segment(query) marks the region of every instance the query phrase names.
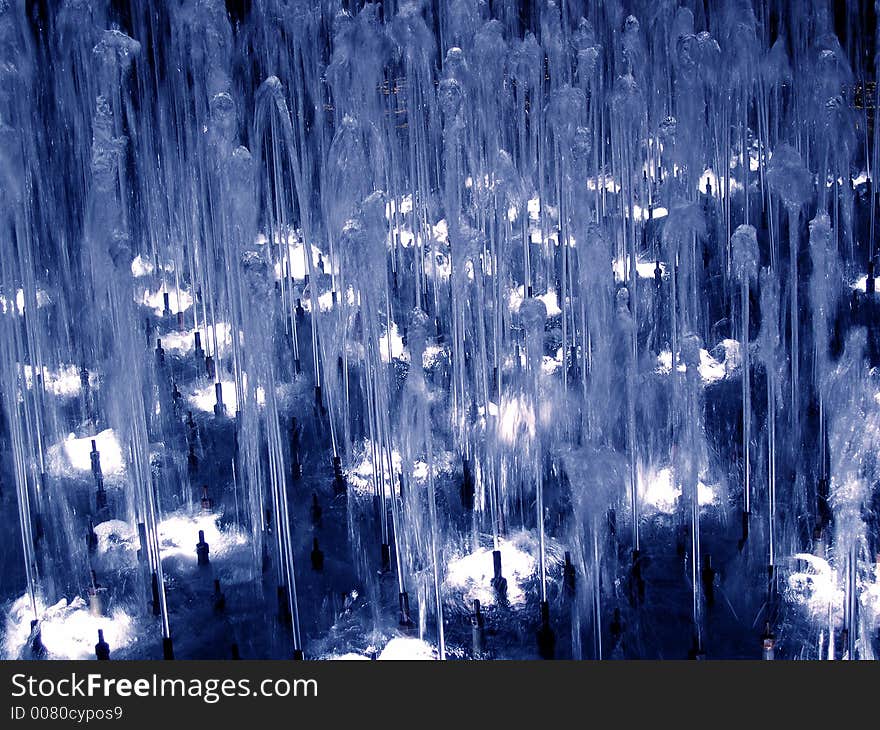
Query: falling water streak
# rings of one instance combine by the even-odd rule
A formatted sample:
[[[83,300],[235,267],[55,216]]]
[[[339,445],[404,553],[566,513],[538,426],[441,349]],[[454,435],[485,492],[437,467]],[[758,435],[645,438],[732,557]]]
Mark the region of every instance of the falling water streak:
[[[157,573],[163,637],[186,630],[178,570],[157,527],[176,510],[199,508],[193,490],[209,483],[219,524],[246,540],[250,578],[265,557],[266,578],[286,587],[295,651],[326,651],[336,607],[296,594],[294,566],[303,550],[300,484],[309,484],[326,516],[312,525],[330,559],[307,580],[323,595],[353,589],[334,540],[337,527],[363,554],[353,572],[369,586],[343,613],[360,632],[384,622],[359,484],[357,459],[366,451],[379,510],[383,563],[393,540],[398,592],[417,595],[420,626],[436,614],[441,657],[457,652],[459,590],[447,573],[453,552],[505,547],[520,526],[528,533],[532,575],[514,577],[527,605],[556,596],[556,551],[569,550],[584,577],[570,605],[573,657],[589,619],[595,656],[626,644],[628,654],[649,653],[650,612],[633,602],[628,628],[609,618],[624,569],[613,556],[622,543],[661,554],[668,541],[656,474],[667,469],[682,498],[669,522],[691,526],[688,569],[697,644],[740,620],[709,613],[702,548],[726,539],[733,503],[766,520],[767,556],[783,582],[791,577],[789,551],[811,549],[809,531],[823,520],[828,560],[846,597],[817,611],[789,583],[772,630],[785,635],[787,655],[864,658],[872,583],[863,553],[877,541],[875,523],[844,523],[844,507],[804,489],[815,478],[841,489],[841,433],[865,437],[848,445],[866,485],[876,482],[870,431],[839,420],[851,410],[870,427],[877,384],[850,376],[831,390],[840,343],[857,325],[875,320],[874,262],[876,129],[870,134],[870,86],[876,65],[857,9],[797,8],[780,16],[768,2],[673,7],[641,17],[579,2],[539,3],[520,15],[514,3],[346,5],[334,0],[266,10],[208,0],[178,8],[147,0],[125,15],[107,3],[0,9],[0,106],[2,226],[0,356],[6,444],[1,450],[15,487],[21,554],[9,584],[25,581],[31,611],[71,597],[92,564],[102,563],[111,519],[143,526],[143,563],[101,576],[120,607],[142,602],[143,581],[123,571]],[[122,463],[108,479],[103,508],[80,473],[74,442],[111,429]],[[805,220],[825,210],[842,275],[827,300],[816,289],[833,267],[800,265]],[[559,477],[560,452],[584,446],[583,458],[615,491],[573,514],[587,487]],[[759,282],[738,272],[731,234],[740,223],[757,227],[757,260],[771,265]],[[721,559],[720,581],[750,580],[766,568],[760,549]],[[404,315],[415,302],[437,327],[417,366]],[[388,210],[353,246],[342,233],[375,190]],[[302,436],[297,476],[290,481],[280,427],[296,417]],[[487,611],[500,657],[522,632],[516,610],[509,620]],[[524,326],[524,314],[538,298],[550,309],[534,327]],[[725,429],[742,401],[742,444]],[[683,356],[691,331],[706,345],[697,358]],[[352,119],[358,138],[348,151],[336,143]],[[774,286],[788,301],[781,316],[767,305]],[[333,456],[333,499],[325,500],[326,460]],[[741,616],[756,599],[745,591],[732,602]],[[782,211],[788,218],[788,254],[779,250]],[[766,429],[755,392],[766,377]],[[614,295],[625,287],[628,303],[615,322]],[[87,553],[81,537],[86,514],[95,521]],[[180,446],[193,448],[190,474],[181,469]],[[237,568],[235,550],[217,555],[218,566]],[[790,428],[777,428],[777,408],[790,408]],[[158,313],[149,302],[165,294],[175,304]],[[202,396],[217,385],[215,418]],[[81,372],[77,392],[66,380],[70,365]],[[656,264],[654,287],[645,282],[646,259]],[[446,461],[464,462],[468,485]],[[567,98],[571,113],[556,115],[553,105]],[[868,379],[873,359],[851,371]],[[619,533],[609,515],[633,522]],[[343,500],[348,525],[334,524]],[[591,454],[614,453],[608,467]]]

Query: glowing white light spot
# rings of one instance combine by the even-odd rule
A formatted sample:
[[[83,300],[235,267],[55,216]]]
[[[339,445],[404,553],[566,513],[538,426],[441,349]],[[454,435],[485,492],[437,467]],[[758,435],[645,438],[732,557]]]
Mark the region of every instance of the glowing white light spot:
[[[699,190],[705,193],[707,183],[711,184],[711,192],[713,196],[723,197],[725,192],[723,187],[724,183],[723,178],[719,183],[719,179],[716,174],[711,168],[707,168],[701,177],[699,183]],[[731,176],[727,179],[732,193],[742,189],[742,184]]]
[[[655,269],[657,265],[656,261],[638,260],[636,266],[636,272],[638,277],[642,279],[653,279],[655,276]],[[613,270],[617,281],[626,283],[627,279],[628,257],[619,257],[613,261]],[[667,266],[664,262],[659,262],[661,276],[666,276]]]
[[[332,291],[327,291],[318,295],[318,301],[320,312],[330,312],[334,307],[334,299]],[[345,295],[349,305],[357,305],[358,299],[356,292],[350,287]],[[301,304],[304,310],[312,313],[311,292],[301,300]]]
[[[438,364],[442,358],[448,356],[448,351],[445,347],[435,344],[431,344],[426,347],[423,359],[423,364],[424,368],[429,370]]]
[[[412,212],[412,196],[409,194],[403,196],[398,200],[391,199],[386,204],[386,217],[390,217],[396,213],[406,214]]]
[[[700,353],[700,364],[698,370],[703,384],[710,384],[723,379],[730,374],[729,370],[731,366],[717,360],[706,350],[701,348]],[[657,357],[657,366],[654,371],[659,374],[670,374],[672,365],[672,356],[670,351],[664,350]],[[683,374],[686,370],[686,365],[679,360],[675,369]]]
[[[155,271],[154,263],[138,254],[132,261],[131,268],[132,275],[136,278],[141,278],[153,274]],[[175,269],[174,262],[170,261],[159,264],[160,271],[167,273],[173,273]]]
[[[168,353],[185,354],[195,350],[195,332],[199,331],[201,335],[201,342],[203,350],[207,348],[213,349],[214,343],[213,328],[210,326],[196,330],[192,329],[183,331],[169,331],[161,335],[162,348]],[[222,355],[232,344],[231,333],[231,327],[226,323],[221,322],[216,325],[217,341],[217,347]]]
[[[535,439],[536,431],[536,419],[533,407],[525,397],[509,396],[504,395],[499,407],[495,405],[495,411],[498,416],[497,433],[501,442],[509,446],[519,443],[524,444]],[[491,404],[488,412],[493,413]]]
[[[237,548],[248,545],[248,536],[230,527],[222,529],[218,526],[219,514],[211,513],[202,513],[191,515],[181,511],[168,517],[158,524],[160,552],[164,560],[170,557],[182,557],[197,561],[196,546],[199,530],[204,532],[205,541],[209,544],[211,557],[222,557]]]
[[[169,301],[168,305],[170,312],[174,315],[187,310],[192,307],[193,299],[189,292],[182,290],[173,290],[168,292],[168,297]],[[154,292],[148,290],[143,293],[140,303],[152,309],[155,315],[159,317],[163,316],[165,312],[164,296],[165,292],[162,288]]]
[[[98,541],[96,552],[117,568],[121,569],[128,566],[139,548],[140,548],[135,528],[127,522],[113,519],[102,522],[93,527]]]
[[[136,279],[153,273],[154,267],[152,263],[138,254],[133,260],[131,264],[131,273]]]
[[[398,359],[402,357],[404,352],[404,347],[402,338],[398,333],[397,324],[392,322],[390,330],[379,339],[380,355],[383,362],[388,363],[393,359]]]
[[[598,179],[594,178],[589,178],[587,181],[587,189],[593,191],[599,190],[603,188],[608,192],[615,194],[620,191],[620,186],[615,181],[613,177],[609,175],[605,175]]]
[[[644,207],[634,204],[632,209],[632,213],[635,218],[639,220],[646,221],[652,219],[659,219],[668,216],[668,210],[664,207],[659,206],[651,208]],[[627,217],[629,217],[629,212],[627,209]]]
[[[390,640],[378,657],[379,660],[432,660],[437,659],[437,652],[431,645],[424,641],[416,638],[408,637],[397,637]]]
[[[408,248],[412,246],[416,240],[414,235],[411,230],[402,226],[395,227],[395,229],[393,234],[398,244],[406,248]]]
[[[482,547],[473,552],[450,560],[447,566],[446,585],[456,590],[463,591],[466,601],[479,600],[482,605],[493,605],[496,599],[496,593],[492,583],[494,572],[493,549]],[[507,539],[500,537],[498,547],[502,556],[502,571],[507,583],[507,600],[512,605],[524,603],[526,596],[523,585],[536,571],[537,561],[534,541],[527,532],[519,532]]]
[[[682,493],[681,485],[675,482],[672,469],[668,466],[656,471],[649,471],[640,475],[640,497],[646,512],[659,512],[670,514],[675,512],[676,504]],[[709,506],[715,504],[716,499],[713,487],[698,480],[697,495],[700,506]]]
[[[194,408],[203,412],[213,412],[216,401],[216,388],[214,382],[201,387],[196,386],[187,398]],[[239,408],[235,383],[229,379],[221,382],[221,394],[226,413],[231,416],[237,412]],[[265,391],[262,386],[258,386],[255,391],[257,406],[265,406]],[[242,389],[247,394],[247,376],[244,372],[242,376],[243,382]]]
[[[869,182],[870,178],[866,171],[862,170],[858,175],[853,178],[853,185],[856,187],[863,185]]]
[[[855,291],[859,291],[866,294],[867,288],[867,275],[865,275],[850,284],[851,289]],[[875,293],[880,290],[880,285],[875,285]]]
[[[448,243],[448,227],[446,219],[442,219],[433,226],[433,233],[435,240],[441,243]]]
[[[276,261],[274,268],[274,273],[276,280],[280,280],[286,274],[296,280],[302,281],[309,272],[306,255],[306,246],[291,233],[287,238],[286,253],[288,259],[284,258],[285,254],[284,245],[281,241],[280,234],[275,236],[277,249],[274,254]],[[326,268],[329,262],[323,255],[323,251],[313,244],[310,246],[312,257],[312,271],[320,273],[319,267],[323,264]],[[266,237],[261,235],[258,239],[258,243],[265,244],[267,241]]]
[[[64,598],[47,608],[38,600],[37,610],[40,621],[41,640],[50,658],[78,660],[94,658],[99,629],[103,631],[105,641],[109,644],[111,653],[123,649],[131,644],[136,635],[133,618],[122,609],[116,608],[107,616],[93,616],[83,598],[77,597],[69,602]],[[4,658],[12,659],[18,656],[27,643],[30,635],[30,621],[32,617],[29,597],[25,595],[15,601],[7,617],[3,647]]]
[[[556,290],[551,288],[546,292],[535,297],[544,303],[548,317],[553,317],[561,314],[558,296]],[[508,296],[508,305],[511,312],[517,313],[525,298],[525,289],[523,285],[509,290]]]
[[[371,494],[375,493],[373,454],[372,442],[365,438],[361,449],[353,467],[347,471],[348,484],[361,494]],[[386,498],[395,494],[399,486],[397,479],[403,468],[403,460],[399,451],[392,449],[391,454],[392,469],[395,480],[392,484],[386,453],[382,452],[379,457],[384,463],[384,486]],[[434,453],[434,479],[444,475],[452,474],[456,466],[452,452],[439,450]],[[429,475],[427,463],[421,460],[414,460],[409,478],[412,484],[426,484]],[[375,481],[381,480],[382,469],[375,473]]]
[[[15,297],[16,308],[18,315],[23,315],[25,310],[25,294],[23,289],[17,289]],[[35,294],[36,298],[37,308],[39,309],[52,302],[49,296],[44,290],[38,289]],[[8,299],[0,294],[0,312],[5,313],[10,313],[11,307]]]
[[[788,591],[786,598],[805,609],[813,620],[837,626],[843,623],[845,594],[837,573],[827,560],[808,553],[798,553],[793,556],[793,560],[805,563],[806,570],[795,570],[789,576],[787,582]]]
[[[541,208],[539,199],[537,197],[529,200],[527,204],[527,208],[530,219],[537,221],[539,218]]]
[[[72,433],[63,441],[50,447],[48,451],[49,473],[55,476],[68,476],[75,472],[84,473],[91,471],[91,440],[95,440],[97,449],[100,454],[100,461],[102,473],[105,478],[120,475],[124,472],[125,465],[121,449],[113,429],[107,429],[95,435],[77,438]]]
[[[44,392],[60,397],[72,397],[78,395],[82,389],[80,371],[75,365],[63,365],[54,370],[49,370],[45,365],[42,369],[42,380]],[[29,365],[23,365],[23,371],[27,388],[31,390],[34,386],[34,369]],[[89,388],[95,388],[98,384],[98,377],[93,373],[89,373]]]

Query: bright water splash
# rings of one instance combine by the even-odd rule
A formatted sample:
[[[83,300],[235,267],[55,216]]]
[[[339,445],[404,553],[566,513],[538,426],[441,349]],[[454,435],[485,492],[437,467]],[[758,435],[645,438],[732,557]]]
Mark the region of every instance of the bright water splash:
[[[100,627],[115,656],[187,656],[304,656],[377,658],[753,656],[877,657],[878,443],[880,347],[874,261],[877,150],[874,32],[860,3],[666,3],[511,2],[257,3],[71,2],[26,11],[23,3],[1,4],[0,110],[0,490],[5,656],[88,657]]]

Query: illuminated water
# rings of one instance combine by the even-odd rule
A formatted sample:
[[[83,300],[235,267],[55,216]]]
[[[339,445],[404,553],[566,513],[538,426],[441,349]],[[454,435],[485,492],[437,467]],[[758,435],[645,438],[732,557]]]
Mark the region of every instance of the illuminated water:
[[[696,2],[390,0],[379,5],[333,0],[73,0],[38,4],[0,0],[0,634],[3,657],[90,658],[102,629],[113,658],[704,658],[874,659],[880,647],[880,390],[875,269],[875,10],[870,2],[735,0]]]

